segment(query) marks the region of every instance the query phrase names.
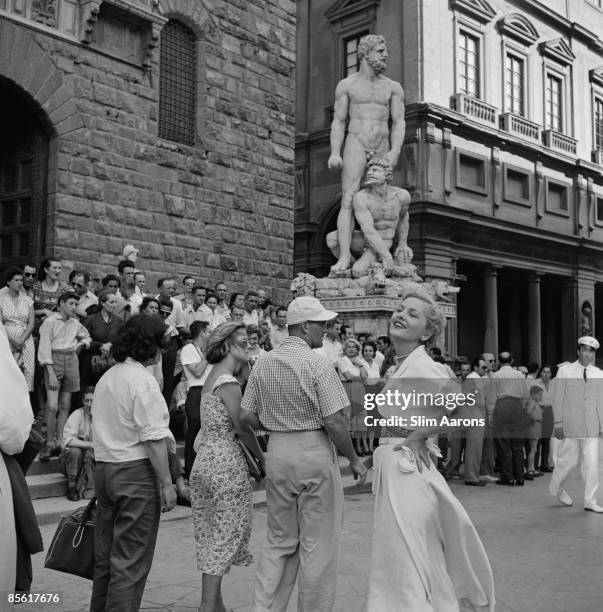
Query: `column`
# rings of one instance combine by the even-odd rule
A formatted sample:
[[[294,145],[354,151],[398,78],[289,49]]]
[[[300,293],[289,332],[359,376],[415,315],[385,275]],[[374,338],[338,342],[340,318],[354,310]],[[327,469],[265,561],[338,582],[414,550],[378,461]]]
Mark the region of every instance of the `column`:
[[[528,361],[534,361],[541,365],[541,358],[542,354],[541,345],[541,314],[540,291],[540,274],[536,273],[530,273],[528,280]]]
[[[492,353],[496,357],[498,353],[498,313],[497,276],[497,272],[494,266],[488,266],[484,271],[483,275],[484,283],[484,324],[484,352]]]
[[[575,279],[570,279],[563,284],[561,320],[562,330],[562,357],[559,361],[574,361],[576,358],[578,331],[578,285]]]

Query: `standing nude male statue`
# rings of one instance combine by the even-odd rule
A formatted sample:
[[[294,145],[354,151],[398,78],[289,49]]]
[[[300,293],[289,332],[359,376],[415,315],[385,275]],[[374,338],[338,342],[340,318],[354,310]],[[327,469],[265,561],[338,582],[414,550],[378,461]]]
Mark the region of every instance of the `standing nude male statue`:
[[[393,170],[397,162],[403,142],[405,130],[404,109],[404,92],[400,84],[384,76],[388,54],[384,37],[377,35],[367,35],[360,40],[357,51],[360,62],[359,71],[340,81],[335,90],[334,116],[330,132],[331,153],[328,163],[329,170],[342,169],[342,200],[337,222],[337,241],[339,248],[339,260],[330,270],[334,273],[349,270],[353,259],[350,250],[354,220],[352,200],[359,188],[366,168],[367,158],[375,154],[386,160]],[[345,128],[348,118],[349,122],[346,138]],[[342,157],[340,152],[345,139]],[[391,134],[388,125],[391,118]]]

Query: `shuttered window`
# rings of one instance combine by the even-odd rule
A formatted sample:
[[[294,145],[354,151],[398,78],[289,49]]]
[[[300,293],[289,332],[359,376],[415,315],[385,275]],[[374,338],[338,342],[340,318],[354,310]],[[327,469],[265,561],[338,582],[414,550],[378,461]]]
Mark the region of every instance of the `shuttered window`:
[[[164,27],[161,34],[160,53],[159,114],[159,136],[166,139],[188,145],[193,145],[195,141],[197,70],[197,43],[195,35],[186,25],[176,20],[170,20]]]

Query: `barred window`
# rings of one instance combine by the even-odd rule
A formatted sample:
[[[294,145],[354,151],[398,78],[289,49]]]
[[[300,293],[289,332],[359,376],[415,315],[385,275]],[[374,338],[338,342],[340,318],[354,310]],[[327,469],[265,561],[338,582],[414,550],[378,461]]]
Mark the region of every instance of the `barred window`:
[[[161,34],[160,53],[159,112],[159,137],[189,145],[193,145],[195,141],[197,70],[197,54],[195,34],[184,24],[176,20],[170,20],[164,27]]]

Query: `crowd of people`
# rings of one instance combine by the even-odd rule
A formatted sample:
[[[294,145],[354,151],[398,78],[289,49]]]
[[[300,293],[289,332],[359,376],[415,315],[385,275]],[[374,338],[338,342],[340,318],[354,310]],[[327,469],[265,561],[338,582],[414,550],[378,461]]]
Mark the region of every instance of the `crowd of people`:
[[[223,611],[221,579],[231,566],[251,564],[252,489],[245,455],[252,456],[266,476],[268,528],[258,567],[254,597],[256,611],[285,609],[297,579],[300,609],[333,610],[343,501],[338,454],[347,458],[355,478],[362,484],[368,471],[361,457],[373,455],[375,515],[367,610],[420,609],[428,602],[436,610],[458,609],[458,593],[476,609],[493,610],[494,590],[489,560],[471,521],[445,481],[463,478],[466,485],[483,487],[489,482],[516,487],[554,470],[549,488],[563,506],[574,503],[562,485],[582,453],[586,511],[603,512],[597,501],[597,441],[603,421],[603,396],[593,381],[603,380],[603,373],[594,366],[595,338],[578,339],[578,361],[560,366],[555,380],[550,365],[514,366],[511,353],[488,354],[447,364],[436,344],[445,324],[443,314],[425,290],[408,290],[390,321],[387,335],[358,334],[313,297],[297,297],[286,305],[274,305],[263,288],[229,295],[223,280],[208,289],[191,276],[161,278],[152,294],[135,262],[126,258],[96,286],[86,270],[73,269],[66,284],[61,279],[61,262],[50,258],[37,266],[8,269],[0,296],[0,320],[6,346],[20,375],[44,438],[29,436],[29,461],[57,455],[68,480],[68,499],[97,497],[96,561],[91,610],[138,610],[153,557],[160,514],[181,503],[192,506],[198,567],[202,573],[201,612]],[[399,406],[382,405],[369,417],[365,397],[405,389],[418,380],[428,380],[431,387],[478,398],[470,407],[453,406],[462,423],[454,427],[430,424],[410,426],[386,419],[400,412]],[[428,405],[416,414],[442,416],[451,410]],[[175,439],[184,438],[184,467],[177,456]],[[586,419],[573,414],[586,405]],[[448,559],[455,558],[455,571],[450,571]]]

